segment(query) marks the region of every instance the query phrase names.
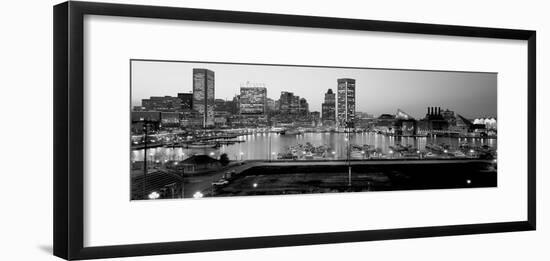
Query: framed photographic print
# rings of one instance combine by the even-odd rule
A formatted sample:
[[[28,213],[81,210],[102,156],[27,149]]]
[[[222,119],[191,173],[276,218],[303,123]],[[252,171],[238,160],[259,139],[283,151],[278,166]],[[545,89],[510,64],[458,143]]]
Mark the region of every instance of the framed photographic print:
[[[84,259],[272,247],[535,230],[535,139],[536,35],[535,31],[212,10],[68,1],[54,7],[54,255],[67,259]]]

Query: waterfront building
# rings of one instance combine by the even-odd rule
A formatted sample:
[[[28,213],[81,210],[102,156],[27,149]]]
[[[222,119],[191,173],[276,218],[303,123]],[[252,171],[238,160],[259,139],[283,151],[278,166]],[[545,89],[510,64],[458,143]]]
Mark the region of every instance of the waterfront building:
[[[306,99],[304,98],[300,98],[299,101],[299,114],[301,115],[305,115],[309,113],[309,104],[308,104]]]
[[[292,97],[289,110],[290,110],[290,114],[299,114],[300,108],[300,97],[298,96],[292,96]]]
[[[177,164],[178,168],[183,168],[183,174],[193,174],[206,172],[220,169],[222,166],[220,161],[207,155],[194,155]]]
[[[214,126],[215,88],[215,73],[211,70],[199,68],[193,68],[193,109],[197,111],[200,115],[203,123],[201,127],[205,128]]]
[[[394,132],[394,126],[396,119],[395,120],[395,115],[389,114],[381,114],[374,122],[374,129],[379,132],[386,133],[384,134],[389,134]]]
[[[178,93],[177,96],[180,100],[181,104],[181,109],[184,110],[188,110],[193,108],[193,93]]]
[[[427,109],[427,113],[424,119],[421,119],[418,123],[418,128],[428,132],[439,131],[445,131],[449,129],[449,122],[445,119],[441,113],[441,108],[439,107],[428,107]]]
[[[294,94],[291,92],[282,91],[280,96],[279,105],[279,110],[281,114],[290,114],[291,112],[291,106],[292,102],[294,99]]]
[[[417,133],[417,121],[410,115],[403,111],[399,109],[398,109],[395,116],[394,129],[394,133],[395,135],[404,136],[415,136]]]
[[[160,112],[156,111],[134,111],[132,112],[131,113],[131,118],[132,122],[145,121],[151,121],[160,122],[161,116],[160,117]]]
[[[173,112],[177,111],[181,109],[181,101],[178,97],[164,96],[153,96],[148,99],[142,99],[142,104],[143,110],[148,111],[160,111]]]
[[[215,111],[215,115],[214,120],[216,128],[217,127],[227,127],[228,120],[231,116],[231,113],[227,111]]]
[[[318,111],[312,111],[311,113],[310,111],[310,116],[313,121],[315,126],[319,126],[319,125],[321,121],[321,113]]]
[[[133,106],[132,111],[146,111],[145,107],[139,106]]]
[[[364,112],[360,112],[356,111],[356,119],[374,119],[374,115],[372,114],[371,114]]]
[[[270,98],[267,98],[266,101],[266,111],[269,112],[274,112],[278,110],[278,105],[276,101]]]
[[[259,127],[267,127],[268,125],[268,120],[267,115],[261,114],[236,114],[238,115],[233,115],[229,117],[228,122],[229,120],[229,125],[234,128],[245,128],[250,127],[248,128]]]
[[[201,114],[194,110],[183,110],[180,114],[180,127],[183,128],[187,128],[192,129],[201,128],[203,125],[203,118]]]
[[[215,102],[215,114],[218,112],[227,112],[232,114],[234,110],[234,105],[235,107],[233,100],[226,100],[228,101],[221,99],[216,99]]]
[[[449,123],[449,127],[451,126],[455,126],[456,124],[456,119],[455,112],[448,109],[447,109],[443,111],[442,110],[441,114],[444,119]]]
[[[337,102],[337,119],[339,127],[347,127],[351,125],[355,119],[355,97],[356,99],[355,91],[355,87],[356,83],[355,79],[346,78],[342,78],[337,80],[337,95],[338,93]]]
[[[240,95],[236,95],[233,97],[232,104],[232,108],[231,113],[233,114],[237,114],[239,113],[240,103]]]
[[[455,124],[449,127],[449,130],[460,133],[458,134],[462,136],[467,136],[473,129],[474,124],[469,120],[462,116],[456,113],[455,118]]]
[[[242,84],[240,88],[240,114],[250,114],[255,115],[262,114],[260,115],[266,114],[267,102],[267,90],[264,84],[260,83],[253,83],[247,82],[246,84]]]
[[[160,115],[160,119],[161,127],[164,128],[172,128],[179,127],[180,125],[180,121],[181,113],[177,112],[161,112]]]
[[[143,133],[144,127],[146,123],[152,130],[158,130],[161,124],[161,112],[155,111],[131,111],[131,133],[135,134],[139,134]]]
[[[490,129],[495,130],[497,129],[497,120],[493,117],[489,117],[485,118],[480,118],[474,119],[474,124],[476,124],[485,125],[486,129]]]
[[[334,126],[336,121],[336,94],[331,90],[333,89],[328,89],[327,93],[325,93],[324,103],[322,103],[322,115],[321,119],[324,126]]]

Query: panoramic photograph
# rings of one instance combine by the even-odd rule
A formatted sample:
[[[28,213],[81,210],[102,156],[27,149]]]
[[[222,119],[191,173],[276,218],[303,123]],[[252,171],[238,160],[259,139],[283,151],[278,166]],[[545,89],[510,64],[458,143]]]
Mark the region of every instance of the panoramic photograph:
[[[336,193],[439,189],[465,189],[497,186],[497,73],[379,68],[323,67],[296,65],[276,65],[146,60],[130,60],[131,93],[130,156],[130,200],[143,200],[271,195],[276,196],[319,193]]]

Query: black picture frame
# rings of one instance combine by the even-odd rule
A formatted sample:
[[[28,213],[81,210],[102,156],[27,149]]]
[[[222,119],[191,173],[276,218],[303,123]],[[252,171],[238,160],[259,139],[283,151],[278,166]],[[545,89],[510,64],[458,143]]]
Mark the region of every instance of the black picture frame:
[[[536,31],[429,24],[350,19],[276,14],[133,5],[69,1],[54,6],[54,160],[54,255],[69,260],[182,253],[320,244],[442,236],[504,232],[535,230],[536,226],[536,53]],[[125,17],[153,18],[231,23],[268,25],[403,33],[522,40],[527,41],[528,51],[528,122],[527,215],[528,219],[513,222],[470,224],[373,230],[239,238],[106,246],[96,247],[84,247],[84,217],[83,140],[84,127],[83,52],[83,19],[84,15],[103,15]]]

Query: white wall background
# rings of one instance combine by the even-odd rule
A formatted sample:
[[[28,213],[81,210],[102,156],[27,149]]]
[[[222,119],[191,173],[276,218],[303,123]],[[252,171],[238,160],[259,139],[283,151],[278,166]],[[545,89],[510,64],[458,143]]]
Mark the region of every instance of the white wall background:
[[[543,174],[548,167],[543,149],[550,147],[550,140],[542,135],[549,126],[549,121],[543,121],[544,116],[550,113],[550,104],[543,104],[544,100],[550,99],[550,92],[542,88],[550,82],[544,73],[550,65],[550,53],[544,47],[550,45],[550,21],[544,1],[516,1],[512,3],[501,1],[480,1],[466,0],[449,2],[420,0],[414,1],[353,1],[349,0],[329,1],[282,0],[272,1],[234,0],[188,1],[111,0],[111,2],[180,6],[188,7],[327,16],[495,27],[526,29],[533,29],[538,31],[538,99],[538,205],[538,231],[526,232],[385,241],[279,248],[131,258],[125,260],[207,260],[291,260],[306,259],[325,260],[352,259],[397,260],[549,260],[550,252],[547,246],[550,239],[550,227],[547,223],[549,193],[543,188],[550,186]],[[0,131],[2,139],[0,153],[0,237],[1,243],[0,260],[57,260],[52,255],[52,22],[52,6],[60,1],[27,0],[4,2],[0,16],[0,59],[1,69],[0,80],[2,121]]]

